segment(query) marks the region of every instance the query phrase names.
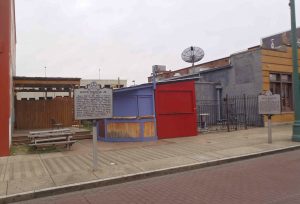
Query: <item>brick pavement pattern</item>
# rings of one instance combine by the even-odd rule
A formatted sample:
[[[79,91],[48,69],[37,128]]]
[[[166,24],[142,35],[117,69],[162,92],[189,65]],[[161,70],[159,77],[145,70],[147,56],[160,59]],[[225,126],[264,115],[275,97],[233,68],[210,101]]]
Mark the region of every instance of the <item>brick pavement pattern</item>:
[[[146,204],[148,203],[177,204],[187,203],[196,204],[291,204],[300,203],[300,150],[273,155],[212,167],[180,173],[147,179],[115,185],[76,192],[56,196],[21,202],[20,204],[60,203],[101,204]]]
[[[289,148],[300,147],[300,143],[291,141],[292,128],[291,123],[273,127],[273,144],[267,144],[267,128],[256,128],[231,132],[211,132],[194,137],[187,137],[167,139],[149,142],[110,143],[102,142],[97,143],[99,166],[98,171],[92,171],[92,144],[91,140],[83,140],[74,144],[71,151],[66,151],[47,153],[20,155],[5,157],[0,157],[0,200],[5,197],[20,193],[37,191],[49,188],[61,187],[65,185],[91,181],[99,181],[116,177],[124,177],[135,174],[142,174],[147,172],[205,163],[217,160],[224,160],[229,158],[252,154],[257,154]]]

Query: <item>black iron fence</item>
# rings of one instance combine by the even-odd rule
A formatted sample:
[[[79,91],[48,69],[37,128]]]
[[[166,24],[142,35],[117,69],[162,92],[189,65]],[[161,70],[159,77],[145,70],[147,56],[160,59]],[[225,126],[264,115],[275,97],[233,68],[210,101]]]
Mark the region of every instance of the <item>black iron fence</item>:
[[[249,127],[261,127],[264,125],[262,116],[258,114],[258,96],[248,96],[244,95],[242,96],[226,97],[221,100],[203,100],[198,103],[197,109],[198,123],[198,127],[203,130],[224,130],[229,131],[242,129],[246,129]]]

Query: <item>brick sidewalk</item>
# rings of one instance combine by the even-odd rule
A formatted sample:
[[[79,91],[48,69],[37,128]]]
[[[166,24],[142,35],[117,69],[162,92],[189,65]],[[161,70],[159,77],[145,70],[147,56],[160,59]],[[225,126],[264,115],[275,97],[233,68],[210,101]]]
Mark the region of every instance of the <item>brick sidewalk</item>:
[[[300,203],[300,150],[263,157],[228,164],[163,176],[115,185],[50,197],[23,202],[21,204],[38,204],[42,203],[46,204],[51,203],[95,204],[99,203],[120,204],[126,203],[135,204],[148,204],[152,203],[175,204],[189,203],[190,204],[284,204],[291,204]]]
[[[219,159],[224,159],[236,156],[263,152],[281,148],[286,148],[300,145],[291,141],[291,125],[273,127],[273,144],[267,144],[267,128],[258,128],[227,133],[215,133],[205,134],[193,137],[169,139],[146,143],[104,143],[102,142],[98,144],[99,160],[99,170],[94,172],[91,171],[92,158],[91,153],[91,140],[82,141],[74,145],[73,150],[64,152],[30,155],[23,155],[0,158],[0,196],[10,195],[20,193],[88,181],[103,179],[109,179],[114,177],[123,176],[169,168],[172,168],[184,165],[192,165]]]

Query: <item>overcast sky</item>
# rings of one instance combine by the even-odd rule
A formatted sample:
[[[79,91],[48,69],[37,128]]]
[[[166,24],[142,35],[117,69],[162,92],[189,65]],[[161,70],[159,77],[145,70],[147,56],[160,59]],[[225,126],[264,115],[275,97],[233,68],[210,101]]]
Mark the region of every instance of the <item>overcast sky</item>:
[[[185,67],[190,65],[181,60],[181,52],[187,47],[192,45],[201,47],[205,52],[205,56],[201,62],[208,61],[228,56],[231,54],[260,44],[261,38],[290,29],[290,12],[287,0],[152,0],[16,0],[17,50],[17,76],[44,76],[44,67],[47,66],[47,77],[78,77],[86,79],[99,79],[99,71],[102,79],[127,79],[130,86],[133,79],[139,84],[147,81],[152,65],[157,64],[166,65],[168,70],[173,70]],[[300,21],[300,1],[296,0],[297,27]]]

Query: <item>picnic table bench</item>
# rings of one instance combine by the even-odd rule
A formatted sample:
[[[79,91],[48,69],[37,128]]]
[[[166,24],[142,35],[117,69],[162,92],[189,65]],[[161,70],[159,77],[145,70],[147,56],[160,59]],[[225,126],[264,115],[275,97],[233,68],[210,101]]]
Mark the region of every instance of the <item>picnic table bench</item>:
[[[37,148],[38,146],[42,146],[61,145],[66,145],[66,146],[69,150],[70,148],[76,141],[77,140],[72,140],[72,136],[73,134],[70,129],[66,128],[64,129],[53,130],[39,131],[31,131],[28,136],[31,141],[32,142],[28,145],[31,146],[33,146]]]

